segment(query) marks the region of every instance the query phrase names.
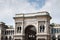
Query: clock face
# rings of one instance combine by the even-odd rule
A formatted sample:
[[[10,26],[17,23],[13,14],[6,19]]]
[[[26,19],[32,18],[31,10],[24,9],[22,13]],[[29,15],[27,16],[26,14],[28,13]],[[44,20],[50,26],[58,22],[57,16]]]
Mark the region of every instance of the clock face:
[[[28,0],[28,2],[32,5],[30,6],[34,6],[37,10],[38,9],[42,8],[45,4],[45,1],[47,0]]]

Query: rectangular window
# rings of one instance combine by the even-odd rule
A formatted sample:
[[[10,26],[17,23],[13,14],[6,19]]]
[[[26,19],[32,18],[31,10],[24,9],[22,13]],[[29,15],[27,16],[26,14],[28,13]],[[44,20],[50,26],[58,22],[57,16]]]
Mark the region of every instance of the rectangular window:
[[[57,33],[60,33],[60,28],[57,28]]]
[[[45,25],[45,21],[38,21],[38,33],[39,33],[45,30],[43,30],[44,28],[44,26],[42,30],[40,27],[41,25]]]
[[[51,34],[53,34],[53,28],[51,28]]]
[[[17,27],[17,33],[21,33],[21,27]]]
[[[55,34],[57,30],[54,28],[53,29],[53,34]]]

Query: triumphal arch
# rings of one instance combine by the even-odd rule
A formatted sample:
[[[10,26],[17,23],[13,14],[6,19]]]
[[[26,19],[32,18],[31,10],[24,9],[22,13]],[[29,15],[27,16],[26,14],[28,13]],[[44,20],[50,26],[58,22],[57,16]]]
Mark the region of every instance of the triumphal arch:
[[[14,16],[15,23],[15,27],[14,40],[50,40],[50,28],[49,24],[50,26],[50,21],[51,17],[50,17],[49,13],[44,11],[44,12],[31,13],[21,14],[23,13],[19,14],[16,14],[15,18]]]

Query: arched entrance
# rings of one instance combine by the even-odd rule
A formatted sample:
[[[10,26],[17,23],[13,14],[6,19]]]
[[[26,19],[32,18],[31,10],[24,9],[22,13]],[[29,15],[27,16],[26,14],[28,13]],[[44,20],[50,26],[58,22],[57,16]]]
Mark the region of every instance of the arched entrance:
[[[58,40],[60,40],[60,34],[58,37]]]
[[[23,40],[36,40],[36,28],[32,25],[30,25],[26,27],[25,32],[25,39]]]

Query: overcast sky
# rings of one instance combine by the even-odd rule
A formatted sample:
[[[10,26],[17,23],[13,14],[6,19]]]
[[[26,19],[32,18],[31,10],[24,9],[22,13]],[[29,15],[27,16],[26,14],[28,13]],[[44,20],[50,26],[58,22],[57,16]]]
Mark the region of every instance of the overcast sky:
[[[60,0],[0,0],[0,22],[4,22],[8,25],[14,25],[14,22],[13,17],[16,15],[14,14],[26,13],[30,13],[28,12],[32,13],[30,12],[36,12],[45,11],[49,12],[52,18],[51,23],[55,23],[60,24]]]

